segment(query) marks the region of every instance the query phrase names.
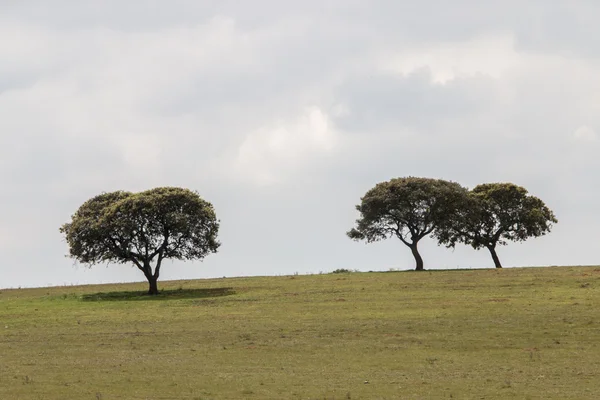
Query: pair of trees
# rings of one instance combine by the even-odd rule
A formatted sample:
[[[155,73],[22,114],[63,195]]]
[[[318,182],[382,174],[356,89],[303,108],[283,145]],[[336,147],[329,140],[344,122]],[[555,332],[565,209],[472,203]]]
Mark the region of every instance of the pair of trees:
[[[416,262],[416,270],[424,270],[423,260],[418,250],[418,242],[429,234],[438,240],[438,244],[453,248],[458,243],[469,245],[475,249],[488,248],[497,269],[502,267],[496,251],[497,245],[504,245],[511,241],[523,241],[531,237],[538,237],[550,232],[553,223],[557,223],[554,213],[539,198],[529,195],[526,189],[511,183],[491,183],[479,185],[469,191],[457,183],[438,179],[407,177],[380,183],[366,193],[356,207],[361,214],[354,227],[347,234],[351,239],[372,242],[395,236],[411,249]]]

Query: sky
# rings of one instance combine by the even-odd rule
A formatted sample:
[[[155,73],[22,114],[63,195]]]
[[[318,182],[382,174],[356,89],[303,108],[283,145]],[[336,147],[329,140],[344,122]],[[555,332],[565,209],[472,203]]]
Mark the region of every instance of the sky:
[[[160,279],[325,273],[340,268],[364,271],[414,268],[411,251],[396,239],[367,245],[349,240],[345,234],[354,225],[361,196],[375,184],[395,177],[418,176],[451,180],[470,188],[484,182],[512,182],[523,186],[553,209],[559,221],[549,235],[498,249],[505,266],[599,265],[600,177],[600,2],[591,0],[503,1],[306,0],[301,2],[276,0],[143,0],[54,0],[0,0],[0,179],[2,199],[0,210],[0,288],[143,281],[142,273],[128,265],[99,265],[90,269],[66,257],[69,248],[58,230],[89,197],[115,190],[139,191],[159,186],[179,186],[193,189],[214,205],[221,223],[219,252],[200,262],[165,262]],[[494,266],[488,253],[460,245],[451,251],[427,237],[419,244],[426,269],[487,268]]]

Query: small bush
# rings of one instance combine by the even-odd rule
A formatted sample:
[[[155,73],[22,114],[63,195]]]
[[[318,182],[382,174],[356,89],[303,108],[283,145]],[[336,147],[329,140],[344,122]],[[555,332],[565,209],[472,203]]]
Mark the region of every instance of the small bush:
[[[353,272],[352,271],[348,269],[340,268],[341,269],[337,269],[332,272],[334,274],[349,273]]]

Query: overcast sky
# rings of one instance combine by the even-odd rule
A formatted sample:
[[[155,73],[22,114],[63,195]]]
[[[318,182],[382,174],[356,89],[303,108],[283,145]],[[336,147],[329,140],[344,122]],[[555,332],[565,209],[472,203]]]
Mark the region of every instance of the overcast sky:
[[[600,2],[592,0],[522,1],[480,1],[322,0],[316,1],[246,0],[128,0],[0,0],[0,149],[2,204],[0,211],[0,288],[144,280],[141,272],[129,266],[115,265],[86,268],[65,257],[69,249],[57,230],[85,200],[97,194],[118,189],[136,191],[159,186],[181,186],[194,189],[214,205],[221,222],[221,251],[199,262],[164,264],[161,279],[329,272],[338,268],[367,270],[410,269],[415,265],[410,250],[395,239],[368,245],[351,241],[344,234],[353,226],[360,197],[377,182],[408,175],[448,179],[470,187],[486,182],[509,181],[523,186],[546,202],[560,221],[549,235],[498,249],[505,266],[600,264],[600,24]],[[493,267],[489,254],[460,245],[453,251],[437,247],[429,237],[420,244],[426,269]]]

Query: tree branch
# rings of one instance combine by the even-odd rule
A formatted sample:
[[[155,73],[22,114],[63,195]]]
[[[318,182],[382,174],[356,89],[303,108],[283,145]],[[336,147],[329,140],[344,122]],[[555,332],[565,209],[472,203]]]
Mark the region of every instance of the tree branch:
[[[422,237],[423,237],[430,234],[431,233],[432,233],[435,228],[435,226],[433,226],[428,229],[427,229],[423,232]]]
[[[155,267],[154,276],[155,279],[158,279],[160,272],[161,264],[163,260],[164,252],[162,249],[158,254],[158,257],[157,262]]]
[[[132,257],[131,259],[130,257],[130,261],[132,261],[141,271],[145,273],[145,269],[144,268],[137,259]]]
[[[395,231],[397,237],[407,246],[410,247],[411,245],[411,243],[404,239],[402,232],[399,226],[393,230]]]

